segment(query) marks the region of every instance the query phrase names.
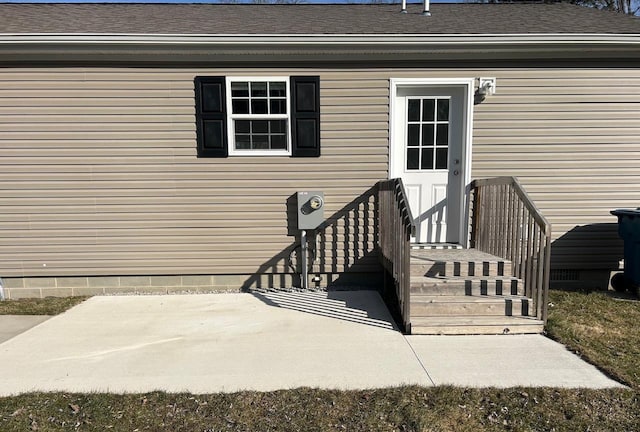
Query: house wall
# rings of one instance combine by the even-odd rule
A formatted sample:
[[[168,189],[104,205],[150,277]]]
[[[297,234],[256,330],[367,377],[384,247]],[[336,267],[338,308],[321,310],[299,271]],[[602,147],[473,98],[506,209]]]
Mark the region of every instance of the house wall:
[[[320,284],[375,285],[381,279],[375,251],[374,201],[371,189],[379,179],[387,178],[389,78],[497,76],[498,92],[476,107],[474,115],[473,178],[515,174],[554,227],[553,266],[558,278],[579,278],[589,269],[613,269],[622,255],[611,208],[637,206],[640,154],[637,149],[640,133],[640,69],[593,67],[406,68],[266,69],[4,68],[0,72],[0,274],[11,296],[59,295],[137,290],[152,291],[230,289],[298,284],[288,264],[297,241],[292,196],[301,189],[325,191],[327,226],[318,239],[318,254],[323,265],[313,269],[324,276]],[[225,159],[196,159],[193,78],[197,75],[288,75],[320,74],[322,154],[321,158],[233,157]]]

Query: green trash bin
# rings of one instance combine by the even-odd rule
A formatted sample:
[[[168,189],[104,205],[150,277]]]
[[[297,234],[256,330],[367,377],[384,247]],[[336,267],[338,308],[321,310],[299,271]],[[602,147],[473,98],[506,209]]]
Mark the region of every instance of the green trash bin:
[[[624,273],[619,273],[614,276],[611,281],[612,287],[618,291],[630,290],[640,297],[640,208],[635,209],[617,209],[610,212],[618,218],[618,230],[619,236],[624,240]]]

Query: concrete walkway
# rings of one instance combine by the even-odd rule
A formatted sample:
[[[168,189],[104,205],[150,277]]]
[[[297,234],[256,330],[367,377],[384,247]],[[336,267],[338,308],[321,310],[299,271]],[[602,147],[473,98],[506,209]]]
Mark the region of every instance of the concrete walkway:
[[[51,316],[41,315],[0,315],[0,343],[4,342],[45,321],[49,319]]]
[[[94,297],[76,307],[0,344],[0,364],[4,365],[0,396],[32,391],[76,391],[145,392],[155,390],[198,393],[229,392],[246,389],[264,391],[304,386],[341,389],[360,389],[414,384],[426,386],[446,384],[469,386],[549,386],[598,388],[620,386],[561,346],[541,336],[403,336],[395,327],[379,295],[374,291],[303,293],[276,292],[241,294]]]

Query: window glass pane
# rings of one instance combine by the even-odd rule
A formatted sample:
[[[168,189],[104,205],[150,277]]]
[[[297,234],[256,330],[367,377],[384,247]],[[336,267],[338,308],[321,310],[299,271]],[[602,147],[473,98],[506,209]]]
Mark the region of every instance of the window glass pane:
[[[231,91],[232,97],[248,97],[249,95],[249,89],[248,91],[249,86],[248,82],[232,82],[231,85]]]
[[[246,134],[250,133],[250,126],[251,122],[247,120],[239,120],[235,122],[235,129],[236,133],[246,133]]]
[[[434,121],[435,100],[431,99],[424,99],[423,102],[423,113],[422,120],[425,121]]]
[[[408,121],[412,122],[415,121],[419,121],[420,117],[420,104],[419,100],[415,99],[409,99],[408,102]]]
[[[286,137],[283,133],[282,135],[272,135],[271,138],[271,148],[274,149],[281,150],[285,150],[286,148]]]
[[[252,148],[255,149],[263,150],[265,149],[269,149],[269,136],[265,134],[266,135],[252,135]]]
[[[434,149],[432,148],[423,148],[422,151],[422,160],[421,169],[433,169],[433,165]]]
[[[432,146],[434,143],[434,125],[430,124],[423,124],[422,126],[423,142],[423,146]]]
[[[233,114],[249,114],[249,105],[248,100],[242,99],[232,100],[232,110]]]
[[[284,120],[274,120],[269,122],[270,124],[270,132],[273,133],[279,133],[284,134],[286,131],[286,121]]]
[[[419,149],[417,148],[410,148],[408,149],[407,150],[407,170],[414,170],[419,169]]]
[[[237,134],[236,132],[235,139],[235,148],[239,150],[246,150],[251,148],[250,141],[250,135],[246,134]]]
[[[266,97],[267,95],[267,83],[265,82],[251,82],[251,96],[254,97]]]
[[[267,100],[265,99],[252,99],[251,102],[251,114],[266,114],[268,113],[267,106]]]
[[[270,102],[270,113],[273,114],[285,114],[287,113],[286,106],[286,100],[284,99],[271,99]]]
[[[437,117],[438,121],[448,121],[449,119],[449,100],[447,99],[441,99],[439,100],[438,101],[438,108]]]
[[[448,163],[448,149],[446,148],[437,148],[436,151],[436,159],[435,168],[438,169],[447,169]]]
[[[414,147],[416,147],[420,145],[420,126],[417,124],[410,124],[408,125],[407,136],[407,146]]]
[[[267,120],[256,120],[252,121],[252,132],[253,134],[260,133],[268,133],[269,123]]]
[[[436,145],[442,145],[444,146],[448,145],[449,138],[448,137],[448,128],[449,128],[448,124],[438,124],[437,127]]]
[[[269,96],[272,97],[286,97],[286,84],[283,82],[270,82],[269,85]]]

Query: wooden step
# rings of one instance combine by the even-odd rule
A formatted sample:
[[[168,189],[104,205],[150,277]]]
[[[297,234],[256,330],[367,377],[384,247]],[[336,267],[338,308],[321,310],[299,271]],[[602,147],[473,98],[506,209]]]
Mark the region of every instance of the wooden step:
[[[465,295],[524,295],[524,290],[522,281],[513,277],[502,276],[477,278],[450,277],[452,278],[442,277],[412,276],[410,283],[412,295],[416,294],[460,296]]]
[[[543,321],[530,317],[508,316],[503,317],[485,316],[448,316],[446,317],[420,317],[412,319],[411,333],[415,335],[454,335],[477,334],[520,334],[529,333],[538,334],[543,332],[544,326]]]
[[[529,315],[530,305],[530,300],[522,296],[432,296],[412,295],[410,304],[411,316],[412,322],[415,317],[436,316],[525,316]]]
[[[499,276],[512,275],[512,270],[511,263],[498,257],[472,249],[463,249],[457,250],[453,249],[451,250],[412,250],[411,254],[410,267],[411,275],[417,276],[440,277],[449,276],[458,277]]]
[[[511,263],[507,261],[446,261],[436,261],[434,262],[412,259],[410,266],[411,275],[432,277],[441,276],[459,277],[498,276],[511,275]]]

